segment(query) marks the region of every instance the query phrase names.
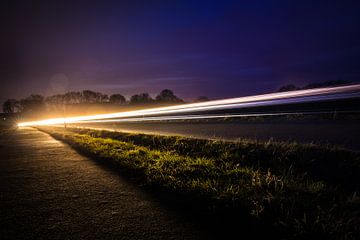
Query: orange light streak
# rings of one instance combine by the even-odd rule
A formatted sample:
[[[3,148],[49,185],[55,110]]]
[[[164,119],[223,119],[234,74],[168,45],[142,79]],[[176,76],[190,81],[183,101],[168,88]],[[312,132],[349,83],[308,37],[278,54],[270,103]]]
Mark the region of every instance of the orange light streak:
[[[191,113],[199,111],[223,109],[233,105],[241,106],[241,104],[246,104],[268,101],[306,97],[312,97],[321,95],[336,94],[351,92],[360,92],[360,84],[352,85],[346,86],[315,89],[302,90],[287,92],[274,93],[227,99],[217,100],[198,103],[185,104],[166,107],[162,107],[131,111],[102,114],[64,118],[56,118],[37,121],[25,122],[18,123],[18,127],[33,126],[52,125],[76,123],[85,121],[106,119],[140,117],[147,117],[155,115],[160,115],[180,113]]]

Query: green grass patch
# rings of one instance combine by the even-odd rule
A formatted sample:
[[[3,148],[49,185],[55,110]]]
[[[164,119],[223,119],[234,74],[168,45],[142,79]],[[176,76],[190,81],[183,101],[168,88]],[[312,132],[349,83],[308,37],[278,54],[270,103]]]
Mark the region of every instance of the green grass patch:
[[[244,140],[236,142],[227,142],[215,140],[196,139],[173,136],[166,136],[126,133],[76,128],[69,129],[75,133],[89,135],[96,138],[109,138],[115,140],[132,143],[139,146],[143,146],[150,149],[156,150],[173,152],[179,155],[192,157],[193,158],[202,157],[207,158],[220,163],[224,162],[228,162],[232,164],[241,164],[242,167],[249,167],[259,169],[266,172],[269,168],[273,173],[283,175],[289,172],[299,175],[304,174],[315,180],[325,181],[334,185],[338,185],[350,191],[357,191],[360,187],[360,155],[357,153],[338,148],[331,146],[321,146],[313,144],[303,144],[271,141],[265,142],[248,140]]]
[[[296,238],[301,239],[317,237],[331,239],[356,239],[359,235],[359,210],[360,202],[358,197],[360,169],[359,154],[341,149],[307,144],[249,141],[229,142],[172,137],[70,128],[58,128],[42,127],[40,129],[84,152],[105,161],[109,161],[124,169],[131,171],[137,175],[142,184],[167,192],[193,199],[193,203],[215,212],[227,210],[244,213],[279,230],[284,238]]]

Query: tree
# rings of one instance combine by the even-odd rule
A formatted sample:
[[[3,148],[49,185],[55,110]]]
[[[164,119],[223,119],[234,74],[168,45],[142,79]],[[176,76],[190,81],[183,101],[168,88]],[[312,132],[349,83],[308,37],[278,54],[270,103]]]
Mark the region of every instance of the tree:
[[[109,102],[109,96],[106,94],[98,93],[98,94],[97,102],[100,103],[104,103]]]
[[[65,95],[61,94],[57,94],[45,98],[44,102],[49,112],[50,111],[58,111],[63,110],[65,102],[67,101]]]
[[[161,102],[183,102],[183,100],[174,95],[174,94],[171,90],[167,89],[165,89],[161,91],[159,95],[156,96],[156,101]]]
[[[200,96],[194,101],[197,102],[202,102],[209,101],[209,98],[205,96]]]
[[[279,88],[278,92],[291,91],[305,89],[310,89],[328,87],[332,87],[346,85],[352,83],[352,82],[344,80],[329,80],[331,81],[319,82],[315,83],[311,83],[303,87],[298,87],[292,84],[290,84],[283,86]]]
[[[82,95],[83,95],[84,102],[89,103],[99,103],[108,102],[109,98],[108,99],[108,95],[100,93],[101,92],[96,92],[89,90],[84,90]]]
[[[126,100],[124,96],[120,94],[112,94],[109,99],[109,102],[115,104],[125,104],[126,102]]]
[[[53,105],[61,105],[65,103],[65,96],[60,94],[56,94],[58,95],[53,95],[45,98],[45,100],[44,100],[46,104]]]
[[[93,103],[97,102],[97,101],[99,97],[98,93],[90,90],[84,90],[82,94],[83,96],[84,102],[89,103]]]
[[[139,94],[133,95],[130,99],[130,103],[135,104],[144,103],[148,103],[153,101],[154,100],[150,97],[148,93],[141,93],[143,94]]]
[[[24,112],[33,112],[37,111],[42,110],[45,105],[44,98],[43,96],[37,94],[33,94],[26,98],[20,100],[21,111]]]
[[[6,113],[14,113],[19,111],[20,109],[19,101],[15,99],[10,99],[6,100],[3,104],[3,112]]]
[[[82,94],[80,92],[76,92],[72,91],[73,92],[68,92],[63,95],[64,100],[66,104],[76,104],[82,102]]]

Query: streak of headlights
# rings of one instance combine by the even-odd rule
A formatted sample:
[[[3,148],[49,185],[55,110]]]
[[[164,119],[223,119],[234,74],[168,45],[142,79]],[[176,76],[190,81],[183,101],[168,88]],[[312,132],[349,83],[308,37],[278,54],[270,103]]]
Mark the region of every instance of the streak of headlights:
[[[163,115],[175,114],[198,113],[205,111],[256,107],[265,106],[311,102],[316,102],[330,100],[336,100],[360,97],[360,84],[347,86],[304,90],[258,95],[245,97],[226,99],[197,103],[185,104],[173,106],[123,112],[85,116],[72,117],[66,118],[55,118],[36,121],[18,123],[19,127],[27,126],[54,125],[68,123],[76,123],[86,121],[88,122],[93,121],[104,121],[108,119],[122,119],[138,117],[143,117],[141,118]]]

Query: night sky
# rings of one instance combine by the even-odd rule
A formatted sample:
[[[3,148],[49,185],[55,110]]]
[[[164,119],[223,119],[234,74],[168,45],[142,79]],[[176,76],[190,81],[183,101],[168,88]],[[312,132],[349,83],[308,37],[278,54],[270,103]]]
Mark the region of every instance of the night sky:
[[[126,96],[142,92],[149,92],[152,96],[165,88],[169,88],[182,98],[190,100],[204,94],[210,98],[234,97],[273,91],[286,84],[292,83],[300,86],[308,83],[340,79],[354,81],[360,81],[360,1],[333,1],[329,0],[319,1],[279,1],[273,0],[265,1],[198,1],[194,0],[140,1],[133,0],[127,1],[19,1],[1,1],[0,58],[0,101],[9,98],[21,98],[33,93],[48,95],[65,91],[90,89],[107,93],[120,93]]]

